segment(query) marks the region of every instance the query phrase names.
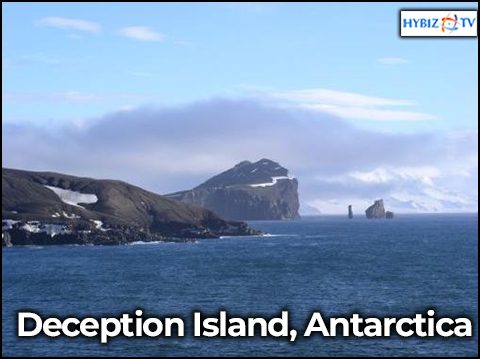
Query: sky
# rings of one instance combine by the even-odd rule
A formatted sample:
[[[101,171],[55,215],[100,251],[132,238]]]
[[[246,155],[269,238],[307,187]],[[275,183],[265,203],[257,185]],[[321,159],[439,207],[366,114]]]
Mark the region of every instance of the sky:
[[[377,198],[383,198],[387,207],[398,212],[478,212],[478,39],[407,39],[399,37],[399,8],[412,8],[412,3],[317,4],[307,3],[2,3],[2,166],[38,170],[51,170],[92,177],[122,179],[162,194],[190,188],[241,161],[268,157],[287,167],[298,178],[302,214],[345,213],[349,203],[360,212]],[[477,8],[477,3],[442,3],[443,8]],[[429,8],[433,5],[416,3],[414,7]]]

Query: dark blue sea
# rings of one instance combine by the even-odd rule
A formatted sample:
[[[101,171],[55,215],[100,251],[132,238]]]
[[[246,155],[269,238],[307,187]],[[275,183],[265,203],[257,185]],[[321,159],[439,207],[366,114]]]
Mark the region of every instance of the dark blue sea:
[[[97,355],[120,356],[441,356],[478,356],[478,215],[399,215],[393,220],[348,219],[334,216],[313,217],[291,222],[251,222],[252,226],[273,234],[268,237],[251,237],[199,240],[195,243],[164,243],[108,247],[58,246],[2,248],[2,354],[8,356],[84,356]],[[292,324],[301,334],[312,311],[320,311],[325,316],[347,316],[354,312],[367,316],[410,316],[434,308],[439,316],[470,317],[474,324],[474,338],[363,338],[323,337],[299,338],[293,343],[278,338],[230,339],[169,338],[113,339],[105,346],[96,338],[16,338],[16,310],[29,309],[47,316],[112,316],[142,308],[147,316],[180,316],[187,324],[192,322],[191,314],[195,309],[213,315],[223,308],[234,316],[272,316],[288,308]]]

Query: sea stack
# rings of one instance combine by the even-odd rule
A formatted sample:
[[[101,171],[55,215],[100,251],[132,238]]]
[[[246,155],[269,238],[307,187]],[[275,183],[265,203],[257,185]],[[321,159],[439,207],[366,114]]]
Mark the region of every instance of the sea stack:
[[[368,219],[378,219],[385,218],[386,214],[383,202],[383,200],[381,199],[375,201],[373,205],[367,208],[365,212]]]
[[[386,211],[386,219],[393,219],[394,217],[394,213],[390,211]]]
[[[349,219],[353,219],[353,216],[352,205],[349,205],[348,208],[348,217]]]

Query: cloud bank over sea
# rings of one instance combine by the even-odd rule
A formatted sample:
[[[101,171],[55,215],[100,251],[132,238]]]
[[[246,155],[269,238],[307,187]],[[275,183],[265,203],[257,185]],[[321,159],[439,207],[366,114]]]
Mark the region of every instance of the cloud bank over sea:
[[[216,99],[169,107],[146,106],[128,109],[85,120],[38,127],[28,123],[2,123],[2,167],[56,171],[91,177],[121,179],[159,193],[167,193],[192,187],[243,160],[257,160],[265,157],[277,161],[287,168],[298,178],[302,213],[346,213],[347,205],[352,203],[357,212],[362,212],[374,199],[383,198],[390,209],[400,212],[455,212],[478,211],[478,132],[474,130],[445,132],[389,133],[360,128],[329,111],[323,111],[318,108],[277,106],[268,101],[247,99]]]

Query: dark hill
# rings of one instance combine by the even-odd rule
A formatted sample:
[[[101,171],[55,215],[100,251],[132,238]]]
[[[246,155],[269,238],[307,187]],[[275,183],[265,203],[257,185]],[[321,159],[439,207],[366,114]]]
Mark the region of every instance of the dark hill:
[[[182,203],[142,189],[124,182],[112,180],[98,180],[48,172],[36,172],[8,169],[2,169],[2,219],[18,220],[23,223],[29,221],[39,221],[46,223],[66,224],[75,227],[93,230],[92,226],[98,227],[101,220],[103,230],[121,228],[148,234],[154,234],[166,237],[215,237],[223,235],[242,235],[256,233],[243,222],[225,221],[210,211],[198,206]],[[66,193],[67,199],[62,200],[57,192],[62,190]],[[69,204],[68,196],[73,197],[73,201]],[[80,203],[84,196],[87,203]]]
[[[256,162],[244,161],[239,163],[232,168],[213,177],[191,190],[183,191],[166,195],[167,197],[187,203],[198,205],[210,209],[223,218],[239,220],[272,220],[291,219],[299,217],[298,211],[299,207],[298,192],[298,180],[288,175],[288,170],[277,163],[268,159],[262,159]]]

